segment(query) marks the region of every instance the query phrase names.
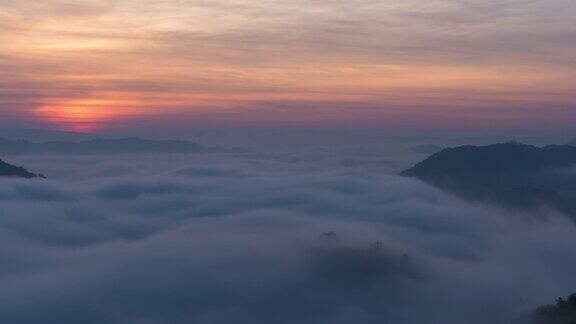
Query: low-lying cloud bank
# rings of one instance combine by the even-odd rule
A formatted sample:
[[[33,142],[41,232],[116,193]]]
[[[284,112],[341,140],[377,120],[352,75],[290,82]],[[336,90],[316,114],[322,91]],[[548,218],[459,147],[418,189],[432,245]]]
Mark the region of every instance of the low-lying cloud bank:
[[[570,293],[576,286],[576,237],[573,226],[559,214],[545,222],[487,207],[467,204],[419,182],[378,172],[373,159],[326,169],[325,161],[282,157],[230,155],[225,158],[196,157],[187,160],[149,159],[141,157],[137,160],[41,157],[27,162],[44,163],[55,176],[43,181],[1,180],[0,189],[0,323],[416,323],[508,323],[536,305]],[[65,171],[86,176],[73,182],[67,179]]]

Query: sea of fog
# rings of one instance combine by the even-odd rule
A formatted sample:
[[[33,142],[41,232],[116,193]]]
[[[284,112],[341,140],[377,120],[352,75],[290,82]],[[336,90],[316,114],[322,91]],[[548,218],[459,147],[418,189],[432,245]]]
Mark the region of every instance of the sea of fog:
[[[576,230],[563,216],[553,213],[545,220],[493,207],[466,203],[420,182],[395,175],[427,155],[411,151],[412,140],[396,146],[384,141],[380,143],[292,146],[290,150],[267,150],[228,154],[76,156],[70,155],[15,156],[2,158],[48,176],[47,180],[1,180],[0,185],[0,323],[183,323],[213,324],[236,323],[315,324],[508,323],[538,305],[570,293],[576,285]]]

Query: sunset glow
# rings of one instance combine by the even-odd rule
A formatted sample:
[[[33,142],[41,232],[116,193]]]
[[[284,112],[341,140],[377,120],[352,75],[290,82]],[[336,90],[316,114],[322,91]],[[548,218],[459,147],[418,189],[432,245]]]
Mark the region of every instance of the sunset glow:
[[[110,120],[117,127],[167,114],[180,122],[194,125],[215,119],[225,125],[266,121],[276,124],[329,124],[348,115],[352,124],[402,125],[407,123],[441,128],[463,122],[488,126],[496,123],[507,127],[541,124],[531,111],[545,106],[548,124],[576,122],[576,80],[573,63],[576,44],[570,36],[576,33],[575,18],[567,13],[576,11],[576,3],[570,0],[534,1],[457,1],[453,0],[363,1],[314,2],[297,0],[283,2],[262,0],[250,1],[148,1],[80,0],[12,1],[0,0],[1,27],[8,32],[0,34],[0,69],[10,77],[0,81],[0,106],[5,116],[22,119],[32,115],[33,122],[53,127],[87,131],[106,125]],[[127,111],[118,98],[144,98]],[[91,95],[114,93],[113,99]],[[494,115],[508,116],[495,122]]]
[[[34,112],[38,117],[51,123],[61,129],[76,132],[88,132],[100,129],[105,127],[107,123],[129,115],[129,109],[134,103],[125,101],[89,98],[81,98],[79,99],[73,99],[56,101],[47,103],[37,108]]]

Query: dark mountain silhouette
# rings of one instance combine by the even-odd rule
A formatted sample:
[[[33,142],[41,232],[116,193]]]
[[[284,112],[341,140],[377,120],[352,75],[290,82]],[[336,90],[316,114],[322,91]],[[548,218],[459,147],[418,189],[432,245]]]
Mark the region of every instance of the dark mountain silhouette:
[[[570,171],[570,167],[576,163],[576,147],[565,145],[542,148],[516,143],[506,143],[487,146],[464,146],[443,150],[401,173],[405,176],[417,178],[441,189],[466,199],[474,201],[495,203],[502,206],[530,210],[536,210],[547,205],[576,219],[576,173]]]
[[[149,140],[137,138],[125,138],[121,139],[104,139],[88,140],[76,142],[66,141],[53,141],[37,143],[26,140],[18,140],[0,139],[0,154],[20,155],[27,154],[111,154],[134,153],[200,153],[223,152],[245,152],[245,150],[240,148],[235,148],[229,149],[214,147],[207,147],[192,142],[180,140]]]
[[[9,164],[1,160],[0,161],[0,177],[13,177],[30,179],[39,177],[44,178],[44,176],[40,174],[41,175],[35,174],[30,172],[24,168]]]
[[[517,322],[519,323],[526,324],[571,324],[576,323],[576,294],[572,294],[565,299],[563,298],[558,298],[555,304],[541,306],[529,314],[526,319]]]

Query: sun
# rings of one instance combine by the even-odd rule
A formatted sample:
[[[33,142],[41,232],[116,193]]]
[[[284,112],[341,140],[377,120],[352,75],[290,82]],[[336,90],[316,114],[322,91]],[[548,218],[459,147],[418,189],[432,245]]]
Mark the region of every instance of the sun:
[[[98,130],[104,128],[112,122],[128,115],[130,107],[134,104],[131,100],[105,99],[89,98],[74,98],[47,102],[35,109],[35,114],[41,119],[50,123],[63,130],[86,133]]]

